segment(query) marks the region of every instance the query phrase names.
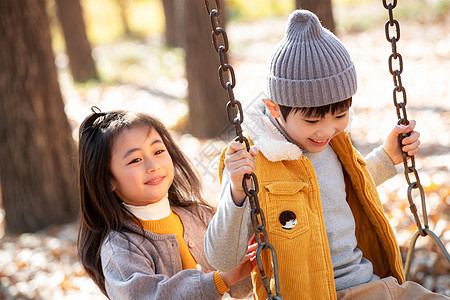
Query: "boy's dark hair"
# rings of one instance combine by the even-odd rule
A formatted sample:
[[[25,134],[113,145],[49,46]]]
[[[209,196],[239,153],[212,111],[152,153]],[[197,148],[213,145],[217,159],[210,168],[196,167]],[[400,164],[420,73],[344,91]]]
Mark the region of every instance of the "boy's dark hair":
[[[294,113],[299,112],[307,117],[320,118],[324,117],[327,113],[331,112],[331,114],[345,110],[352,106],[352,97],[348,98],[348,99],[338,102],[322,106],[314,107],[291,107],[287,106],[279,105],[280,111],[282,115],[284,120],[286,120],[288,115],[292,112]]]

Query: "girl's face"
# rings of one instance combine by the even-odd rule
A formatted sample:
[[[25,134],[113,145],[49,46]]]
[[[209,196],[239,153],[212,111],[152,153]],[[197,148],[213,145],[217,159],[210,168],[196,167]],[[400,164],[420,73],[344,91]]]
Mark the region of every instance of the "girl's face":
[[[138,206],[144,206],[149,204],[158,202],[165,197],[173,181],[174,175],[174,168],[172,160],[159,134],[154,128],[150,129],[147,127],[143,126],[130,129],[126,129],[116,137],[112,150],[110,167],[112,175],[111,184],[112,189],[122,201],[128,204]]]

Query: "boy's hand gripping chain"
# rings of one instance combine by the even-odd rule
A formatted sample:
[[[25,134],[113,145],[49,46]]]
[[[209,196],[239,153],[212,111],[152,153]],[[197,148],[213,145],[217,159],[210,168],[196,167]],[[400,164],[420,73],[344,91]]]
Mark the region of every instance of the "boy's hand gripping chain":
[[[249,198],[251,209],[251,219],[253,228],[255,232],[255,238],[258,244],[256,255],[257,264],[261,277],[262,283],[268,295],[267,299],[282,300],[280,294],[277,257],[274,247],[270,244],[266,229],[265,219],[264,214],[260,207],[257,194],[259,190],[258,183],[256,176],[253,172],[245,175],[242,182],[244,191]],[[219,0],[215,0],[215,4],[216,8],[211,9],[208,0],[204,0],[207,11],[210,18],[212,29],[212,39],[214,47],[219,55],[220,63],[218,70],[220,82],[222,86],[228,93],[229,100],[226,106],[228,121],[235,127],[236,135],[236,142],[245,143],[247,152],[250,148],[249,142],[247,138],[243,136],[241,127],[244,117],[241,103],[234,98],[233,89],[236,83],[234,69],[228,63],[228,58],[227,53],[229,46],[226,32],[223,28],[219,26],[218,18],[220,14],[221,6]],[[275,295],[273,295],[270,286],[270,281],[265,272],[261,256],[261,251],[270,250],[272,261],[273,274],[275,282]],[[247,179],[251,179],[251,189],[247,188]],[[228,73],[228,77],[231,81],[225,81],[224,77],[224,73]],[[232,109],[237,110],[236,117],[232,117]],[[219,42],[219,36],[221,36],[223,44]]]
[[[415,164],[415,157],[407,155],[403,150],[404,175],[408,184],[407,195],[411,211],[414,217],[418,229],[414,234],[410,244],[406,260],[405,269],[405,274],[407,279],[410,269],[411,262],[414,252],[415,244],[419,235],[424,236],[428,235],[432,237],[444,254],[450,263],[450,258],[449,254],[440,240],[429,228],[426,207],[425,195],[424,190],[420,182],[419,176]],[[397,0],[394,0],[393,3],[387,3],[386,0],[383,0],[383,5],[388,11],[389,19],[385,24],[385,33],[387,41],[391,43],[392,49],[392,53],[389,57],[388,61],[390,74],[392,75],[395,87],[393,91],[393,98],[398,120],[398,124],[409,125],[409,120],[407,119],[406,104],[407,104],[406,91],[401,80],[401,74],[403,70],[403,63],[402,56],[397,51],[396,43],[400,38],[400,26],[398,21],[393,18],[393,10],[397,4]],[[424,220],[424,227],[422,227],[420,219],[418,215],[416,206],[414,203],[412,193],[413,189],[418,189],[420,194],[422,210],[422,216]],[[402,134],[398,136],[400,147],[402,149],[402,140],[410,134]],[[390,28],[395,27],[396,35],[391,37],[390,33]],[[397,93],[401,93],[403,101],[397,101]],[[394,69],[393,62],[398,59],[398,69]],[[410,176],[411,172],[414,176],[415,181],[411,181]],[[408,158],[410,158],[411,165],[408,165]]]

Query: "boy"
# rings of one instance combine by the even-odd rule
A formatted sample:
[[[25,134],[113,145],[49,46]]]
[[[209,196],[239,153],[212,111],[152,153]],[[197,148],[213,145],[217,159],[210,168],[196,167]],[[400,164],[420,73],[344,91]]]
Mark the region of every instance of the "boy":
[[[267,83],[270,98],[249,108],[246,114],[245,128],[253,145],[248,153],[240,143],[232,142],[222,153],[219,170],[222,187],[220,204],[205,236],[205,248],[208,260],[216,269],[227,270],[238,266],[246,252],[248,241],[252,234],[248,200],[241,185],[244,173],[256,172],[259,184],[259,201],[265,216],[268,236],[277,253],[281,296],[286,300],[299,299],[391,299],[391,294],[413,299],[418,296],[443,297],[432,293],[415,283],[397,284],[405,282],[399,249],[392,230],[383,212],[375,187],[396,174],[395,164],[402,162],[402,154],[397,139],[399,133],[412,133],[403,142],[402,150],[413,156],[419,151],[419,134],[413,131],[416,123],[412,120],[408,126],[395,126],[383,146],[376,149],[364,159],[353,147],[346,129],[349,122],[352,97],[356,91],[356,75],[353,63],[346,49],[334,35],[322,27],[316,16],[309,11],[297,10],[290,15],[284,39],[278,44],[271,58]],[[267,295],[262,286],[258,270],[253,269],[254,299],[266,299]],[[268,251],[262,251],[262,259],[268,277],[273,278]],[[286,217],[291,222],[286,226]]]

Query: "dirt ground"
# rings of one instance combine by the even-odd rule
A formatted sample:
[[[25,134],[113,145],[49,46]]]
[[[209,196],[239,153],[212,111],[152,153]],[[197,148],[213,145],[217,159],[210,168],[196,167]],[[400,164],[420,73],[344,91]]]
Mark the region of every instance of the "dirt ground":
[[[417,129],[421,134],[421,151],[416,158],[416,164],[426,195],[430,229],[441,239],[446,248],[450,250],[450,135],[448,129],[450,125],[450,15],[441,20],[423,23],[416,21],[401,22],[402,36],[397,46],[404,59],[403,83],[408,96],[408,118],[417,120]],[[0,241],[0,299],[105,299],[86,276],[76,258],[76,246],[77,224],[69,224],[61,227],[53,227],[39,233],[2,237]],[[370,30],[349,32],[338,35],[348,49],[356,65],[358,76],[358,91],[353,100],[355,113],[352,125],[352,138],[357,148],[365,155],[381,142],[397,121],[392,98],[393,82],[388,70],[388,58],[392,47],[384,38],[384,23]],[[181,70],[179,77],[165,82],[160,81],[144,89],[136,85],[124,84],[110,87],[100,86],[81,91],[75,87],[61,69],[61,86],[66,102],[66,110],[75,130],[79,123],[88,113],[90,105],[98,105],[104,110],[116,108],[130,107],[146,111],[150,100],[155,114],[170,126],[187,113],[184,101],[186,83]],[[285,17],[246,24],[229,24],[232,64],[235,69],[237,83],[234,94],[246,105],[265,96],[264,79],[266,64],[272,48],[284,33]],[[403,167],[399,165],[399,175],[377,188],[404,255],[415,230],[415,224],[408,207],[406,195],[407,184],[403,175]],[[450,268],[434,243],[429,237],[419,238],[410,278],[431,289],[450,296]],[[200,140],[188,135],[175,133],[176,139],[199,171],[207,197],[215,201],[218,189],[216,160],[218,152],[225,142],[219,139]],[[118,52],[135,47],[145,52],[147,45],[128,41],[115,46]],[[105,59],[100,55],[109,51],[104,45],[95,50],[100,68],[105,66]],[[173,113],[169,117],[166,111],[170,108]],[[164,90],[167,85],[172,88]]]

